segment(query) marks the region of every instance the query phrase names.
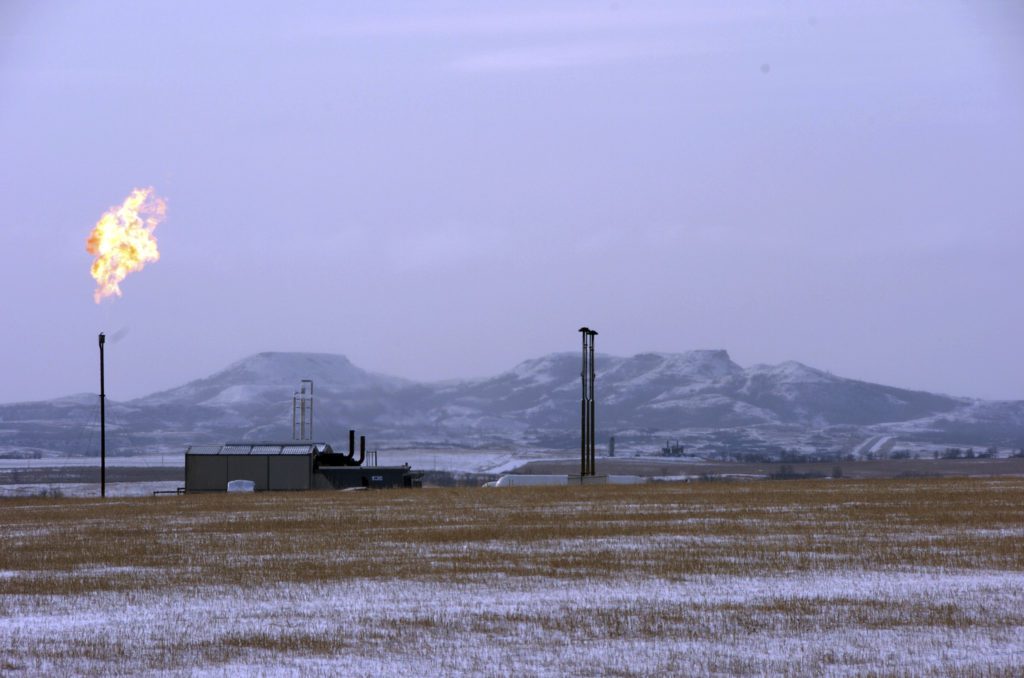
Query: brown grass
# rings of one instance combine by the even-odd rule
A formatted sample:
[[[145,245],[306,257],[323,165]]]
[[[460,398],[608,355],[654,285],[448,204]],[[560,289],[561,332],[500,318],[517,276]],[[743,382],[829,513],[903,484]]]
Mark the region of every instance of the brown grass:
[[[452,580],[480,575],[616,578],[626,568],[638,575],[677,580],[690,576],[880,568],[910,570],[921,568],[1024,570],[1024,540],[1006,535],[1024,525],[1024,480],[937,480],[842,482],[820,481],[513,489],[504,491],[462,489],[366,493],[227,494],[116,500],[24,499],[0,501],[0,569],[23,573],[0,581],[0,594],[74,594],[96,591],[220,584],[253,586],[261,583],[334,581],[354,577]]]
[[[117,499],[0,499],[0,619],[60,598],[110,593],[130,602],[135,595],[199,596],[212,588],[252,592],[288,584],[308,586],[354,581],[477,585],[483,582],[543,579],[615,585],[625,578],[695,585],[719,576],[791,577],[835,573],[949,573],[1024,572],[1024,479],[809,481],[496,489],[457,489],[351,493],[280,493]],[[626,595],[615,607],[561,604],[549,608],[474,610],[472,614],[429,611],[377,617],[373,628],[352,637],[349,629],[294,628],[284,623],[274,631],[221,629],[210,638],[118,641],[88,635],[56,644],[0,634],[0,673],[69,662],[81,671],[101,673],[124,666],[134,670],[186,670],[191,660],[215,665],[246,657],[333,656],[364,644],[384,646],[418,639],[425,644],[465,637],[514,638],[518,642],[545,643],[549,635],[577,644],[649,638],[669,643],[839,632],[846,628],[895,633],[931,628],[953,633],[1012,634],[1024,625],[1024,611],[990,613],[978,602],[906,597],[901,600],[835,595],[798,597],[764,593],[755,601],[634,604]],[[861,661],[823,647],[811,664],[757,663],[739,656],[722,658],[715,667],[668,661],[662,668],[743,674],[857,665]],[[609,675],[632,675],[629,666],[605,666]],[[997,676],[1000,666],[977,665]]]

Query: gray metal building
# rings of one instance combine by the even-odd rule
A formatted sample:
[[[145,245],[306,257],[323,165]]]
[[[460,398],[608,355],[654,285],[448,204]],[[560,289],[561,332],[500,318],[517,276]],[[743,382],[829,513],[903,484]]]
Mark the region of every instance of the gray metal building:
[[[344,489],[355,487],[382,488],[419,486],[421,474],[411,470],[409,466],[362,466],[362,453],[357,461],[353,461],[351,451],[349,456],[335,453],[329,444],[292,441],[283,443],[230,443],[222,445],[194,445],[187,447],[185,455],[185,492],[226,491],[228,482],[234,480],[251,480],[257,491],[280,490]]]

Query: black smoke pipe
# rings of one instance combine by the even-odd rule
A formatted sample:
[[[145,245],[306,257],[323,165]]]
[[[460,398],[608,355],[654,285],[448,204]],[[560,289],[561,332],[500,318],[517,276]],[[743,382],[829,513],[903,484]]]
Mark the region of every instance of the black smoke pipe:
[[[355,452],[355,430],[349,429],[349,448],[348,459],[353,461]]]
[[[366,444],[366,440],[365,436],[361,435],[360,438],[359,455],[360,453],[359,459],[354,463],[358,466],[362,466],[365,456]]]

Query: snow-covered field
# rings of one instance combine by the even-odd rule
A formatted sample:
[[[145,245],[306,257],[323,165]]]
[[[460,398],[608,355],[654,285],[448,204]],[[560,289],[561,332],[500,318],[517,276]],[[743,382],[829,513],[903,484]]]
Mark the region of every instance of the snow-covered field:
[[[376,461],[381,465],[399,465],[408,463],[414,469],[475,473],[503,473],[533,460],[568,458],[572,453],[560,452],[537,452],[521,450],[429,449],[424,448],[379,450]],[[99,457],[47,456],[39,459],[0,459],[0,469],[29,469],[60,467],[99,467]],[[107,457],[107,467],[175,467],[184,468],[184,450],[159,454]]]
[[[0,675],[130,674],[167,675],[849,675],[1020,675],[1024,652],[1024,481],[959,479],[568,487],[491,491],[478,489],[164,497],[112,500],[3,500],[0,511]]]
[[[9,497],[61,497],[76,498],[99,497],[100,487],[98,482],[92,483],[34,483],[0,484],[0,498]],[[150,496],[156,491],[171,492],[182,486],[184,481],[125,482],[107,482],[106,493],[108,497],[127,497]]]
[[[499,474],[511,471],[531,461],[570,458],[566,452],[537,452],[525,450],[416,449],[398,449],[394,450],[380,450],[377,461],[381,465],[393,465],[408,464],[415,469],[429,471],[433,470],[454,472]],[[579,459],[577,454],[571,459]]]
[[[986,670],[1021,668],[1023,640],[1024,583],[1018,573],[933,574],[923,573],[858,573],[772,577],[700,577],[677,583],[639,577],[620,583],[586,581],[576,584],[544,577],[451,583],[362,579],[340,583],[280,584],[267,589],[204,587],[169,597],[166,593],[104,592],[78,596],[10,601],[0,619],[0,636],[10,659],[0,669],[29,673],[96,673],[160,671],[193,675],[310,674],[367,676],[444,675],[860,675],[869,672],[920,675],[983,675]],[[952,628],[934,618],[954,614]]]
[[[92,467],[99,468],[100,460],[98,455],[89,457],[58,455],[54,454],[35,459],[0,459],[0,469],[21,469],[48,468],[57,466],[68,467]],[[172,452],[129,456],[107,456],[106,463],[108,467],[184,467],[184,450]]]
[[[531,461],[565,458],[565,453],[553,453],[499,450],[441,449],[399,449],[395,450],[379,450],[376,463],[389,466],[407,464],[415,470],[483,474],[504,474]],[[0,482],[0,497],[25,497],[42,496],[65,497],[95,497],[99,495],[99,459],[91,458],[50,456],[39,459],[0,459],[0,472],[7,470],[24,470],[31,479],[31,472],[65,468],[95,468],[95,480],[91,482]],[[182,468],[180,480],[140,482],[107,482],[107,495],[113,497],[147,496],[156,491],[172,491],[184,484],[184,452],[107,458],[108,468]]]
[[[99,476],[100,468],[99,458],[58,456],[52,455],[34,459],[0,459],[0,497],[98,497],[100,492]],[[183,485],[184,471],[184,452],[128,456],[112,456],[107,458],[108,478],[106,490],[109,497],[149,496],[155,491],[172,491]],[[119,475],[111,469],[145,470],[135,482],[113,482],[111,476]],[[175,475],[179,477],[175,480],[152,480]],[[62,470],[74,470],[70,478]],[[173,469],[180,469],[180,473],[174,474]]]

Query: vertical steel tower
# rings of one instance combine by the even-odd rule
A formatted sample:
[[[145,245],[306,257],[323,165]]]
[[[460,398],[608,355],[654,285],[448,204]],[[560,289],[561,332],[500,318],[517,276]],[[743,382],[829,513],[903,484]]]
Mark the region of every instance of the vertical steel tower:
[[[300,391],[294,393],[292,414],[293,420],[292,436],[293,440],[313,440],[313,381],[308,379],[302,379]]]
[[[582,389],[581,412],[581,476],[595,475],[595,395],[594,384],[596,375],[595,366],[595,352],[594,339],[598,332],[582,326],[579,331],[582,335],[582,366],[581,373]]]

